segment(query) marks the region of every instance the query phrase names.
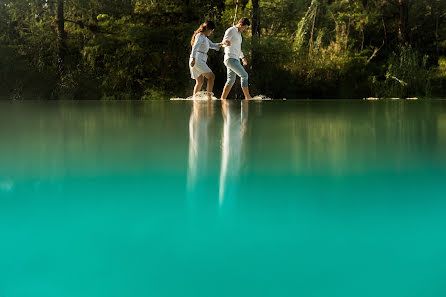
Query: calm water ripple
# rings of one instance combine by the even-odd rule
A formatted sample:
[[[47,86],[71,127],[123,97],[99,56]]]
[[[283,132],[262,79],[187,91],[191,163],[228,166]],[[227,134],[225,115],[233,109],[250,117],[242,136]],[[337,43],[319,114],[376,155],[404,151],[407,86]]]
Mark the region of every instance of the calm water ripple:
[[[0,288],[0,297],[222,296],[409,297],[446,297],[446,236],[446,100],[390,101],[312,100],[260,102],[233,101],[61,102],[0,102]]]

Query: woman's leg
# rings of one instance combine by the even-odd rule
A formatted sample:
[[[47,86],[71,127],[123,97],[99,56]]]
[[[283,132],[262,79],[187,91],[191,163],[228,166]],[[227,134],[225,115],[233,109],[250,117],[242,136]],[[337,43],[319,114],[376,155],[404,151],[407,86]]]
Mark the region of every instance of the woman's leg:
[[[245,98],[246,99],[250,99],[252,98],[249,92],[248,83],[248,74],[244,68],[241,64],[239,59],[230,59],[227,61],[227,65],[228,69],[230,69],[241,78],[241,85]]]
[[[194,93],[193,93],[194,95],[199,92],[200,92],[204,82],[204,78],[203,75],[200,75],[200,76],[196,78],[196,83],[194,89]]]
[[[210,99],[212,98],[212,94],[215,78],[215,77],[214,73],[210,72],[208,73],[204,73],[203,76],[207,78],[207,91],[208,99]]]

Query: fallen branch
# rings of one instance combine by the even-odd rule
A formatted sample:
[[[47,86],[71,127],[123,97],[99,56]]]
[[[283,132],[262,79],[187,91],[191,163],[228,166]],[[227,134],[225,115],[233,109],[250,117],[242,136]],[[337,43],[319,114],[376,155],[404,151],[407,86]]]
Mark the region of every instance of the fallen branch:
[[[385,44],[384,39],[382,44],[379,48],[375,48],[375,49],[373,53],[369,59],[367,60],[366,64],[368,64],[376,55],[379,51],[384,45]]]

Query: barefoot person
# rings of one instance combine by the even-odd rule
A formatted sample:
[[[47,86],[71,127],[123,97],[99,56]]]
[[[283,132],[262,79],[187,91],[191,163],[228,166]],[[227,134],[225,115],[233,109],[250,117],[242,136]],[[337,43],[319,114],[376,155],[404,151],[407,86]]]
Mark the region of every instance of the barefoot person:
[[[248,74],[240,62],[240,59],[242,59],[243,65],[247,67],[247,61],[241,49],[242,37],[241,33],[247,29],[250,25],[250,21],[246,18],[241,18],[236,26],[231,27],[226,30],[223,40],[223,44],[228,41],[230,42],[230,46],[226,46],[225,49],[224,63],[227,68],[227,81],[223,90],[222,94],[221,99],[226,99],[231,89],[234,84],[236,79],[236,75],[241,78],[241,86],[246,100],[247,99],[251,99],[248,86]]]
[[[208,38],[213,32],[215,28],[215,24],[211,21],[206,21],[196,30],[191,40],[192,50],[189,63],[191,77],[196,80],[194,91],[194,95],[200,91],[204,82],[204,77],[208,78],[207,79],[207,91],[208,99],[211,99],[213,87],[215,79],[215,75],[206,63],[208,56],[207,54],[210,48],[218,51],[223,44],[230,45],[229,42],[219,44],[211,42]]]

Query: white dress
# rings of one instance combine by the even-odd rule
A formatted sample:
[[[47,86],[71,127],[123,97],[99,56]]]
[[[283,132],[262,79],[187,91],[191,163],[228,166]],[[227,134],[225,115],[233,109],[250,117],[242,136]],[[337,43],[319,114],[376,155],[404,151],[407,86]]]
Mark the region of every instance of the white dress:
[[[197,34],[195,37],[194,45],[193,45],[191,54],[189,62],[190,73],[192,78],[195,79],[204,73],[208,73],[212,71],[206,63],[208,56],[207,54],[210,48],[219,51],[220,49],[218,43],[214,43],[210,41],[207,37],[201,34]],[[192,68],[190,64],[194,57],[195,59],[195,64]]]

